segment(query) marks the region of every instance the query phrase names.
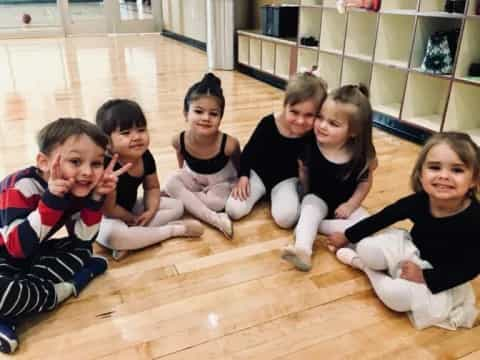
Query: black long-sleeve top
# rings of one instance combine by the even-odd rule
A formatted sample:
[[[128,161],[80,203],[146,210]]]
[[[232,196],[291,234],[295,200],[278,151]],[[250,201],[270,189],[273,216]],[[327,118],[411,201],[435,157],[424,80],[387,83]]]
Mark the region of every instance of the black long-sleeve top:
[[[263,182],[268,193],[277,184],[282,181],[292,177],[298,177],[298,161],[300,154],[303,150],[305,142],[305,136],[297,138],[291,138],[283,136],[279,131],[276,125],[274,115],[271,114],[264,117],[257,126],[242,152],[240,163],[240,169],[239,176],[250,176],[250,170],[252,169],[256,172]]]
[[[421,258],[428,261],[434,269],[424,269],[423,273],[426,284],[434,294],[457,286],[473,279],[480,273],[480,227],[478,223],[480,219],[480,206],[477,200],[472,200],[470,206],[461,212],[451,216],[438,218],[431,215],[428,194],[421,192],[407,196],[388,206],[378,213],[358,223],[347,229],[345,234],[349,241],[355,243],[368,236],[400,220],[410,219],[414,224],[411,230],[411,236],[414,243],[419,250]]]

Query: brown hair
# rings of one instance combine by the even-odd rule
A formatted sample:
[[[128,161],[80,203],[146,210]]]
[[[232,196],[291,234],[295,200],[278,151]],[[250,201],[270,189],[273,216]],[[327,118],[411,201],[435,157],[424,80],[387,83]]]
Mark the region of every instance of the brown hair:
[[[350,137],[346,145],[348,146],[352,154],[352,170],[358,168],[362,169],[359,175],[361,177],[376,160],[376,152],[372,139],[373,113],[369,99],[369,92],[367,87],[362,84],[357,85],[346,85],[332,91],[328,97],[334,101],[344,104],[349,104],[355,106],[356,111],[350,114],[348,128]],[[351,176],[348,173],[346,177]]]
[[[59,118],[59,119],[48,124],[39,131],[37,135],[37,142],[39,147],[39,151],[47,155],[49,155],[58,145],[62,145],[68,139],[73,136],[76,137],[83,135],[87,136],[98,146],[105,150],[108,144],[108,137],[103,133],[101,129],[94,124],[82,119],[76,118]]]
[[[314,101],[319,109],[326,97],[327,91],[327,83],[321,78],[316,76],[310,72],[298,74],[287,83],[283,105],[294,105],[310,100]]]
[[[469,197],[476,198],[478,190],[480,177],[480,152],[478,147],[469,135],[461,132],[444,132],[433,135],[424,145],[419,155],[412,171],[410,181],[411,187],[414,192],[419,192],[423,191],[420,178],[422,169],[429,151],[436,145],[444,143],[448,145],[457,155],[467,168],[471,169],[473,173],[473,178],[476,185],[468,194]]]

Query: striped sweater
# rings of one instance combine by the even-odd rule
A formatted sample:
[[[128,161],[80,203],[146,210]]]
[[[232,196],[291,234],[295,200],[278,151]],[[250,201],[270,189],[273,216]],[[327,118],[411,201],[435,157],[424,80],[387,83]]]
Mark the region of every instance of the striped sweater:
[[[67,194],[65,197],[57,197],[48,191],[48,184],[39,174],[37,168],[30,167],[13,174],[4,179],[0,184],[0,253],[6,253],[13,258],[26,258],[35,253],[35,251],[42,242],[47,240],[58,230],[65,225],[70,236],[90,245],[97,235],[102,215],[101,210],[102,202],[98,202],[88,198],[75,198]]]

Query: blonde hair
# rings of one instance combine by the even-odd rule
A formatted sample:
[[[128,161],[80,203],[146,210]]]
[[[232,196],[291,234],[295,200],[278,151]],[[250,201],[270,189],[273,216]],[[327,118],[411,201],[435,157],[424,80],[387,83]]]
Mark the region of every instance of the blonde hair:
[[[410,183],[411,187],[414,192],[420,192],[424,190],[421,184],[421,172],[427,156],[429,152],[434,146],[445,143],[454,151],[466,167],[472,170],[475,187],[468,192],[468,196],[472,198],[477,198],[479,188],[480,172],[480,152],[478,147],[469,135],[461,132],[444,132],[433,135],[424,145],[418,157],[411,174]]]
[[[332,91],[327,97],[338,103],[353,105],[357,110],[350,114],[348,126],[348,130],[350,137],[346,144],[349,148],[352,154],[352,169],[362,168],[358,176],[362,176],[369,167],[375,163],[376,159],[376,152],[372,139],[373,113],[369,99],[369,91],[365,85],[361,84],[357,85],[346,85]],[[350,173],[346,173],[346,178],[350,177]]]
[[[326,97],[327,93],[327,83],[321,78],[309,72],[298,74],[288,82],[285,92],[285,95],[283,105],[296,105],[296,104],[311,100],[315,103],[317,108],[319,109]]]

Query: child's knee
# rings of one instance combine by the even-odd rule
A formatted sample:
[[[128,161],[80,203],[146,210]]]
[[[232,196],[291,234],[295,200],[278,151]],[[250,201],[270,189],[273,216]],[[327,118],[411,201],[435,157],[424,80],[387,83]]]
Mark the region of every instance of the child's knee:
[[[364,264],[369,268],[375,270],[385,270],[388,265],[386,261],[385,257],[382,251],[378,248],[369,244],[368,240],[363,240],[356,245],[356,251],[359,257]]]
[[[247,201],[242,201],[229,197],[226,202],[225,206],[225,210],[229,217],[234,220],[238,220],[244,217],[245,216],[249,213],[251,209],[248,205]]]
[[[299,209],[294,207],[289,207],[281,209],[272,206],[272,216],[276,224],[282,228],[287,229],[293,227],[296,223],[298,219],[299,215]]]
[[[223,211],[225,208],[225,200],[217,197],[208,197],[206,201],[206,203],[207,207],[213,211],[218,212]]]
[[[171,199],[176,201],[174,202],[172,202],[172,212],[175,214],[173,215],[175,218],[179,218],[183,216],[184,212],[184,205],[182,201],[174,199]]]
[[[183,187],[182,183],[176,175],[172,175],[174,176],[171,176],[165,181],[164,186],[164,191],[169,195],[173,197],[176,197]]]
[[[395,286],[401,284],[396,284],[398,280],[390,279],[388,286],[381,287],[377,290],[377,294],[384,304],[389,308],[395,311],[399,312],[403,312],[411,310],[410,301],[410,295],[403,286]]]

